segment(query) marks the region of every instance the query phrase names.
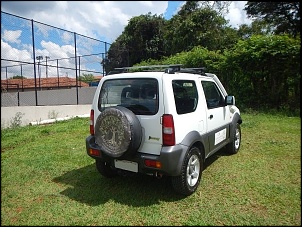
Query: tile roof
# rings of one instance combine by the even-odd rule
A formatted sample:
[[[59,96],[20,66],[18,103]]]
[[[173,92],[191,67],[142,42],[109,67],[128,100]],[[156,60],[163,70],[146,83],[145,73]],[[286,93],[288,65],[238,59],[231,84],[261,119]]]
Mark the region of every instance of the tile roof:
[[[24,89],[31,89],[35,88],[35,80],[26,78],[27,79],[13,79],[1,80],[1,88],[4,89],[10,88],[11,89],[17,89],[19,85],[19,89],[22,89],[22,83]],[[40,82],[38,77],[36,80],[36,86],[38,87],[42,87],[49,88],[54,87],[52,88],[57,88],[58,86],[58,78],[53,77],[49,78],[40,78]],[[59,87],[75,87],[76,85],[76,80],[75,78],[63,77],[59,77]],[[89,87],[89,84],[84,82],[78,81],[78,86],[85,87]]]

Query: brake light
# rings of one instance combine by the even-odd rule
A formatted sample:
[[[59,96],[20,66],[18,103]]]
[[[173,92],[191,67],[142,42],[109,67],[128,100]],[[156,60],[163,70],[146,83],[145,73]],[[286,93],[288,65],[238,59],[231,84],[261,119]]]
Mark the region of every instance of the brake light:
[[[173,116],[169,114],[164,114],[162,118],[162,127],[163,145],[166,146],[171,146],[175,145],[175,134],[174,123]]]
[[[93,135],[94,135],[94,111],[95,110],[91,109],[90,114],[90,134]]]

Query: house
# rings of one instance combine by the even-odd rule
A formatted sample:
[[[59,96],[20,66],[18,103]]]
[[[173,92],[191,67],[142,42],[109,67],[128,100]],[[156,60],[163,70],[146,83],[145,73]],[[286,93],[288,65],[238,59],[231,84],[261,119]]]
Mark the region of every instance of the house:
[[[37,91],[38,90],[42,90],[61,89],[69,89],[73,87],[89,87],[88,83],[82,81],[78,81],[74,78],[64,77],[51,77],[47,78],[37,78],[35,82],[35,78],[13,79],[1,80],[1,92],[4,91],[16,92],[17,91],[34,91],[36,86]]]

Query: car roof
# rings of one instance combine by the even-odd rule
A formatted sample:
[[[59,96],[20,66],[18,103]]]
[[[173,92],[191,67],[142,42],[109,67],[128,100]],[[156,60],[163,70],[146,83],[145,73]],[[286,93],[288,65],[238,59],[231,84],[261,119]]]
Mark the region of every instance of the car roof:
[[[106,80],[111,79],[123,79],[132,78],[130,79],[137,78],[150,78],[163,79],[163,77],[167,78],[178,79],[189,79],[193,80],[199,78],[208,78],[206,79],[212,78],[211,74],[202,75],[198,74],[190,73],[176,72],[172,74],[170,74],[163,72],[157,72],[153,71],[151,72],[130,72],[114,74],[112,74],[108,75],[102,78]]]

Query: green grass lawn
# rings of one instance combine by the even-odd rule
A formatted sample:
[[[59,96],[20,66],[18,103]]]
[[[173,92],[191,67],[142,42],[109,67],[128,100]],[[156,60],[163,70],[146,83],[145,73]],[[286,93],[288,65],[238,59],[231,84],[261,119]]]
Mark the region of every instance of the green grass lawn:
[[[183,197],[175,194],[167,178],[158,179],[148,176],[119,177],[111,179],[104,178],[97,171],[93,160],[86,154],[85,139],[89,133],[89,118],[77,118],[48,125],[29,126],[11,129],[1,129],[1,225],[11,225],[15,226],[26,225],[61,225],[65,226],[76,225],[156,225],[160,226],[175,225],[252,225],[256,226],[271,225],[280,225],[301,226],[301,119],[297,117],[290,117],[256,113],[242,113],[242,140],[241,149],[238,154],[230,155],[222,150],[207,160],[201,183],[197,191],[189,197]]]

